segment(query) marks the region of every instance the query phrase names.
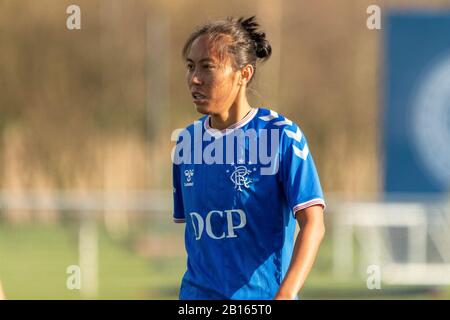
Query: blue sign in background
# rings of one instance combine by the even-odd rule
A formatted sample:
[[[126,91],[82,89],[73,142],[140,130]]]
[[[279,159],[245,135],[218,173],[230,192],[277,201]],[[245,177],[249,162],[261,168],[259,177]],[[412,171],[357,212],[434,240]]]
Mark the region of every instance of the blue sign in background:
[[[436,193],[447,192],[450,185],[449,175],[450,169],[450,140],[446,146],[441,141],[450,131],[450,120],[445,127],[439,120],[440,126],[434,128],[433,119],[450,119],[450,95],[445,97],[445,92],[450,92],[450,75],[445,79],[444,66],[450,66],[450,12],[390,12],[384,21],[385,37],[384,42],[385,54],[384,91],[383,137],[384,151],[384,191],[388,193]]]

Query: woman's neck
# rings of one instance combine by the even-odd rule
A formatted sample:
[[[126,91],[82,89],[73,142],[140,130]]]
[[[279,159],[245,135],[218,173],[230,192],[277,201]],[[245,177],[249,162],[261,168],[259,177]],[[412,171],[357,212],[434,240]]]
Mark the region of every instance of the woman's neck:
[[[227,128],[236,123],[245,117],[250,111],[251,107],[247,101],[243,103],[238,105],[233,105],[226,111],[222,113],[218,114],[214,114],[210,115],[211,121],[210,126],[215,129],[222,130]]]

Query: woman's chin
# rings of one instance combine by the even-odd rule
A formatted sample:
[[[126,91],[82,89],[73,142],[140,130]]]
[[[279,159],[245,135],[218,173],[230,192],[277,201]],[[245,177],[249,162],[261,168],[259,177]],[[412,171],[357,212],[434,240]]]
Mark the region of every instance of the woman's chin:
[[[208,105],[209,104],[195,104],[195,105],[197,112],[198,112],[202,114],[210,114],[210,110],[211,111]]]

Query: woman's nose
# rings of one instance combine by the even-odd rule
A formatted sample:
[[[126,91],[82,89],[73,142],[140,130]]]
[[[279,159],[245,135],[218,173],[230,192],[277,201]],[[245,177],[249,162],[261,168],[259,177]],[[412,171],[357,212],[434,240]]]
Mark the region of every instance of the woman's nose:
[[[199,76],[197,72],[194,72],[191,77],[191,79],[190,79],[192,84],[201,85],[202,83],[202,81]]]

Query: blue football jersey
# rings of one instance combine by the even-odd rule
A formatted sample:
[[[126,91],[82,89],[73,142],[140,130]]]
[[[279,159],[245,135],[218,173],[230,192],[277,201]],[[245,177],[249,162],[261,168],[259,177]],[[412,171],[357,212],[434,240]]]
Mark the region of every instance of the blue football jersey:
[[[205,116],[179,132],[172,156],[173,164],[173,184],[174,206],[173,218],[175,222],[185,222],[185,246],[187,253],[187,269],[183,277],[180,290],[180,299],[273,299],[288,269],[293,251],[296,222],[295,212],[313,205],[325,205],[323,194],[316,168],[305,137],[299,127],[290,120],[269,109],[253,108],[242,120],[224,130],[211,129],[209,116]]]

